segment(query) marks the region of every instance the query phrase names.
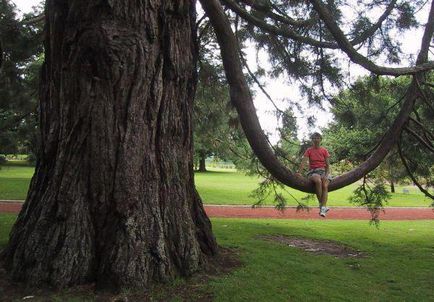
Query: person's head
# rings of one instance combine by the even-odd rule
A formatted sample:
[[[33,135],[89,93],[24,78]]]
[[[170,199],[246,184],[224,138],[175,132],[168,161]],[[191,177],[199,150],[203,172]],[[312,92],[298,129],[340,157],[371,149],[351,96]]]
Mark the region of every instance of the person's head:
[[[317,147],[320,145],[322,139],[322,135],[320,133],[316,132],[314,132],[311,136],[312,144]]]

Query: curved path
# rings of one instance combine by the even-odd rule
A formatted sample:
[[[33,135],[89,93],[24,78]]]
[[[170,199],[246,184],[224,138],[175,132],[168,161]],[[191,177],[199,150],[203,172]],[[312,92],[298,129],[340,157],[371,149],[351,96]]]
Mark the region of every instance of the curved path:
[[[266,218],[289,219],[325,219],[318,215],[318,208],[312,208],[308,211],[297,211],[295,207],[290,207],[283,211],[279,211],[272,207],[253,208],[248,206],[205,205],[206,214],[211,217],[255,218]],[[421,208],[387,207],[379,216],[379,220],[429,220],[434,219],[434,210],[431,208]],[[327,219],[354,219],[369,220],[372,216],[365,208],[349,207],[331,207],[327,215]],[[18,213],[22,205],[22,201],[0,201],[0,213]]]
[[[288,208],[283,211],[279,211],[272,207],[265,207],[257,208],[237,206],[213,206],[209,205],[205,207],[207,214],[211,217],[265,218],[290,219],[325,219],[319,215],[319,211],[318,208],[310,208],[309,211],[297,211],[297,209],[293,207]],[[427,220],[434,219],[434,210],[431,208],[416,208],[388,207],[381,212],[379,218],[381,220]],[[331,219],[367,220],[371,219],[371,214],[366,208],[354,207],[332,207],[331,206],[326,218]]]

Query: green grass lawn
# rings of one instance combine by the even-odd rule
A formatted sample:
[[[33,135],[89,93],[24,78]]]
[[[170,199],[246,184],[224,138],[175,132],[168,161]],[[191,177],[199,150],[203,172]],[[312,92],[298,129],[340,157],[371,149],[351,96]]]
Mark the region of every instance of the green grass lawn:
[[[213,277],[207,282],[197,284],[213,295],[213,301],[367,301],[434,301],[434,293],[432,287],[434,260],[434,221],[382,221],[378,229],[363,221],[315,220],[294,220],[212,219],[213,230],[220,245],[235,250],[243,265],[228,274]],[[328,240],[359,250],[365,255],[361,258],[339,258],[329,255],[315,254],[293,247],[275,242],[264,241],[260,235],[276,235],[293,236],[314,239]],[[5,244],[7,235],[16,216],[12,215],[0,214],[0,250]],[[58,301],[63,301],[61,295],[57,295]],[[91,296],[85,301],[95,301]],[[175,297],[172,301],[183,301]],[[177,280],[178,285],[184,281]]]
[[[16,199],[21,200],[26,198],[27,192],[29,186],[30,180],[32,176],[34,171],[34,167],[21,165],[7,165],[5,166],[0,166],[0,200],[9,200],[7,199],[16,200]]]
[[[241,258],[245,266],[225,278],[215,280],[211,283],[217,301],[434,301],[434,292],[432,288],[434,257],[434,221],[418,221],[382,222],[379,229],[369,226],[367,222],[357,221],[329,221],[265,220],[213,219],[214,232],[221,245],[240,249]],[[272,243],[258,239],[258,235],[277,234],[332,240],[352,247],[366,253],[366,258],[338,258],[326,255],[314,255],[296,248],[277,243]]]
[[[246,176],[242,173],[231,171],[221,171],[213,171],[195,174],[195,180],[197,188],[205,204],[245,204],[250,205],[255,203],[255,198],[249,196],[256,187],[260,178]],[[433,201],[424,196],[416,187],[410,186],[396,186],[396,193],[391,194],[392,198],[389,202],[389,206],[418,206],[425,207],[430,205]],[[358,186],[354,184],[329,193],[329,206],[353,206],[348,200],[352,193]],[[298,205],[291,195],[299,200],[308,194],[293,189],[289,189],[290,194],[283,193],[287,198],[289,205]],[[269,197],[264,204],[273,205],[273,198]],[[309,205],[316,206],[317,201],[309,201]],[[408,190],[409,194],[402,193],[404,188]]]
[[[259,181],[258,177],[251,177],[232,170],[217,170],[204,173],[195,173],[195,179],[196,185],[201,196],[205,204],[222,204],[245,205],[251,205],[255,202],[255,198],[249,196],[256,187]],[[0,173],[0,199],[25,199],[31,177],[35,168],[29,166],[15,165],[1,166]],[[405,188],[409,190],[409,194],[403,194],[403,187],[397,186],[396,193],[392,194],[392,198],[389,203],[389,206],[420,206],[425,207],[430,205],[432,201],[419,192],[417,188],[410,186],[406,186]],[[329,200],[329,206],[353,206],[347,201],[357,185],[351,185],[330,193]],[[289,189],[290,194],[299,200],[307,194],[290,188]],[[297,205],[296,201],[288,194],[284,193],[290,205]],[[273,205],[273,198],[269,197],[264,204]],[[316,201],[310,201],[309,205],[316,206]]]

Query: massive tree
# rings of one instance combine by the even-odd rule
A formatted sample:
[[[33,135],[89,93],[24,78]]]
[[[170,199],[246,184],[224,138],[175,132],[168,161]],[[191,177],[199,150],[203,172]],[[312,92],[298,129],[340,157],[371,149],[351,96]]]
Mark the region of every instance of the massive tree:
[[[46,5],[45,62],[42,69],[40,108],[42,150],[25,204],[11,233],[9,244],[2,254],[3,261],[12,278],[32,285],[47,284],[59,287],[96,281],[99,287],[146,287],[153,281],[167,280],[177,275],[186,276],[198,270],[217,250],[210,224],[194,186],[192,163],[192,103],[195,91],[197,51],[195,25],[195,4],[190,1],[130,1],[116,2],[47,0]]]
[[[25,203],[11,234],[9,243],[2,255],[6,267],[13,279],[33,284],[47,283],[59,287],[95,281],[99,286],[140,287],[178,275],[187,276],[200,268],[217,250],[211,227],[194,187],[192,163],[192,103],[195,91],[197,50],[195,20],[195,1],[181,0],[155,1],[117,1],[49,0],[46,4],[45,62],[42,71],[40,106],[41,130],[41,156]],[[434,13],[432,8],[415,66],[400,68],[378,66],[354,48],[383,32],[383,23],[394,9],[400,10],[396,0],[372,1],[371,6],[380,3],[386,12],[373,25],[361,16],[356,19],[364,24],[365,31],[356,24],[350,38],[342,32],[339,6],[346,3],[329,1],[326,6],[321,0],[301,1],[224,1],[228,8],[238,15],[230,20],[244,19],[253,33],[259,28],[263,33],[256,38],[271,37],[264,46],[289,44],[291,53],[284,47],[274,61],[298,76],[316,77],[315,85],[323,79],[320,75],[337,73],[327,49],[340,49],[354,62],[377,74],[392,75],[414,74],[396,119],[371,157],[359,167],[335,180],[332,189],[351,183],[376,167],[395,143],[415,103],[423,95],[419,85],[425,82],[424,72],[434,67],[428,60],[428,52],[434,29]],[[216,33],[221,49],[232,101],[237,109],[245,133],[255,153],[267,169],[281,182],[304,191],[313,191],[309,183],[297,178],[277,159],[259,125],[243,73],[236,39],[220,2],[216,0],[202,0],[202,5]],[[315,64],[309,65],[312,53],[319,57]],[[389,51],[393,57],[393,44]],[[271,25],[263,20],[271,20]]]

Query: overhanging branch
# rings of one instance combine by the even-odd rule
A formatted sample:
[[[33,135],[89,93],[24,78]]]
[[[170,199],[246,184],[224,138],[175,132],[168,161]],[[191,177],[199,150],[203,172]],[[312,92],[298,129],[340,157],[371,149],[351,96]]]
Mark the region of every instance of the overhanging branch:
[[[293,30],[286,28],[279,28],[262,21],[262,20],[253,16],[247,12],[235,2],[230,0],[222,0],[230,9],[247,21],[252,24],[256,26],[269,33],[281,36],[301,42],[312,46],[328,48],[333,49],[337,49],[340,47],[335,43],[325,42],[321,42],[312,38],[303,36],[299,34]]]
[[[32,18],[22,20],[21,23],[23,23],[25,25],[30,25],[41,24],[45,19],[45,14],[43,13],[37,16],[31,17]]]
[[[230,93],[232,101],[240,117],[241,124],[251,147],[262,164],[276,179],[285,184],[296,189],[306,192],[314,192],[312,184],[305,179],[296,177],[290,170],[281,163],[273,152],[267,141],[267,139],[260,126],[252,100],[249,88],[243,74],[239,54],[235,45],[237,42],[227,18],[219,1],[215,0],[200,0],[203,8],[207,14],[214,29],[221,49],[221,53],[226,74],[230,88]],[[336,190],[352,183],[358,180],[378,166],[390,150],[396,143],[403,126],[408,119],[418,93],[415,78],[421,76],[416,74],[406,93],[405,100],[397,117],[390,128],[385,135],[379,146],[371,156],[358,167],[349,172],[335,178],[330,185],[330,191]]]
[[[233,0],[222,0],[230,9],[247,21],[261,29],[269,33],[288,38],[313,46],[317,47],[333,49],[339,49],[340,47],[337,43],[320,41],[309,37],[302,36],[295,31],[287,28],[282,28],[271,25],[252,15],[245,10]],[[317,20],[313,18],[305,20],[295,20],[287,16],[282,16],[274,13],[269,10],[269,7],[256,3],[256,1],[246,0],[242,0],[240,1],[267,15],[272,20],[295,27],[304,27],[310,25]],[[375,24],[365,30],[351,41],[349,43],[353,46],[363,43],[379,29],[384,21],[392,12],[397,0],[392,0]],[[271,5],[276,9],[276,6]]]
[[[429,47],[429,39],[433,37],[434,0],[432,4],[429,20],[425,29],[421,51],[418,56],[417,65],[413,67],[408,67],[394,68],[381,66],[377,65],[356,51],[337,24],[334,20],[333,16],[321,0],[310,0],[314,8],[320,16],[323,21],[341,49],[347,54],[351,61],[378,75],[390,75],[397,76],[409,74],[413,74],[434,69],[434,62],[426,62],[428,57],[427,54]],[[428,45],[426,45],[427,41],[428,39]]]
[[[311,25],[315,22],[318,21],[313,18],[308,19],[304,20],[294,19],[285,14],[281,11],[274,5],[271,2],[270,5],[271,7],[278,11],[281,15],[275,13],[271,11],[269,7],[260,4],[255,1],[249,0],[242,0],[240,1],[263,13],[268,17],[276,21],[292,26],[298,27],[302,27]],[[231,1],[234,3],[236,2]]]

